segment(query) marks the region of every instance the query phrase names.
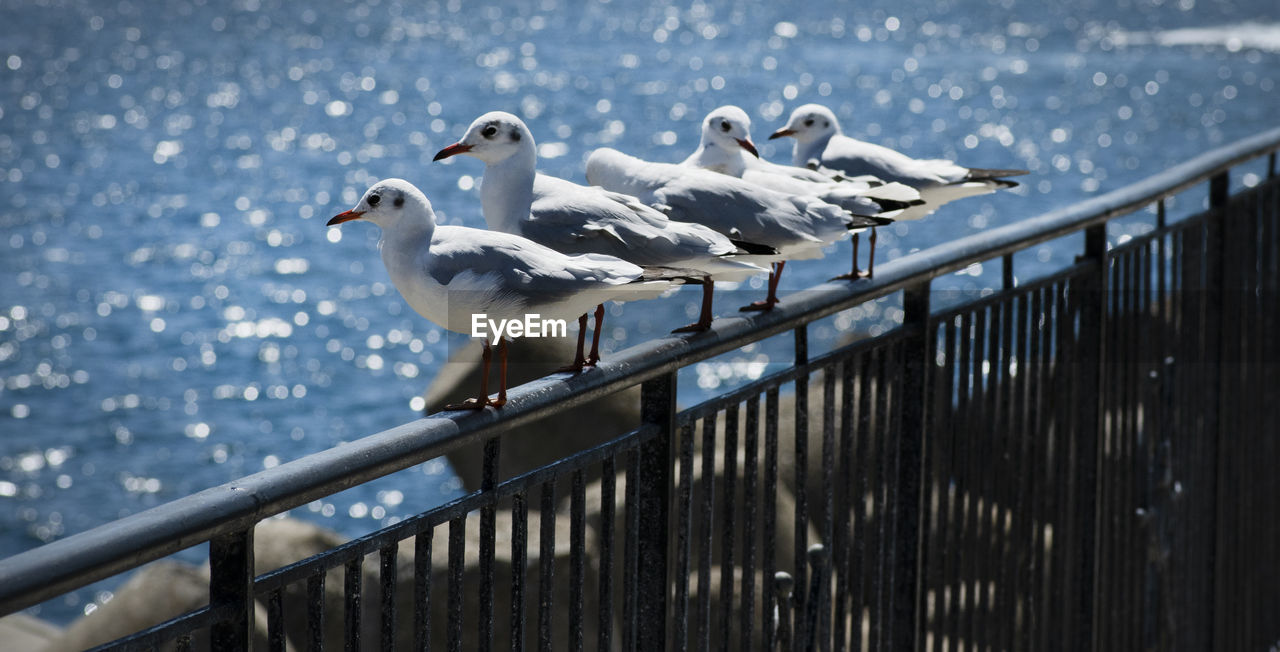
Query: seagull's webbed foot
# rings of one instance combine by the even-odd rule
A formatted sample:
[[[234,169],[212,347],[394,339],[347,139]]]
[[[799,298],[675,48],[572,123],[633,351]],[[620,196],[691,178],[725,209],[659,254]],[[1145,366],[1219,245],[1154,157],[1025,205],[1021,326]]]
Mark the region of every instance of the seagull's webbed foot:
[[[702,303],[700,309],[698,321],[685,326],[680,327],[671,331],[674,334],[696,332],[703,332],[710,329],[713,318],[712,314],[714,287],[712,280],[709,277],[702,280],[703,290]]]
[[[574,374],[581,373],[586,365],[586,361],[582,359],[578,359],[573,362],[557,368],[552,371],[552,373],[567,373]]]
[[[442,408],[447,411],[468,410],[479,410],[491,404],[487,398],[483,399],[473,397],[467,399],[461,403],[449,404]]]
[[[772,310],[776,304],[781,302],[775,298],[774,300],[766,300],[756,301],[740,308],[740,312],[745,312],[758,311],[767,312]]]
[[[704,332],[710,329],[711,324],[710,321],[704,323],[700,321],[677,328],[670,332],[674,334],[700,332]]]

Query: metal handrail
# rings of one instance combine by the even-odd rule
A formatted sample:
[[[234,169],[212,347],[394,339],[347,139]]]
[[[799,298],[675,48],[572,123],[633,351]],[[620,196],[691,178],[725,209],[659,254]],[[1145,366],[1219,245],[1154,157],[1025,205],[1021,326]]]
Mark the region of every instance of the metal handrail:
[[[1127,187],[1040,216],[962,238],[882,264],[874,279],[852,283],[824,283],[792,296],[770,312],[747,317],[733,316],[718,318],[706,333],[647,341],[614,354],[592,371],[567,378],[555,374],[509,390],[507,404],[500,410],[436,414],[203,491],[8,558],[0,561],[0,615],[8,614],[220,536],[245,530],[262,520],[320,498],[496,436],[543,417],[599,398],[776,334],[804,327],[807,323],[904,288],[919,287],[946,273],[1094,226],[1221,175],[1241,162],[1269,154],[1280,150],[1279,127],[1204,154]]]

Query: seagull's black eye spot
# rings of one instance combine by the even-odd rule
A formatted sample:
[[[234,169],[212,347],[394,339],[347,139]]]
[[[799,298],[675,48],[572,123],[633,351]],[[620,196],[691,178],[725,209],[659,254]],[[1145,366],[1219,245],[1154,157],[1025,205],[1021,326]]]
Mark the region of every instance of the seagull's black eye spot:
[[[497,127],[492,125],[488,125],[482,130],[481,135],[486,138],[491,138],[498,132]]]
[[[813,126],[814,122],[815,121],[811,118],[804,120],[804,126],[809,127]]]
[[[730,123],[727,121],[723,121],[719,124],[722,131],[726,132],[730,131],[731,127]]]
[[[521,140],[521,134],[517,131],[513,131],[511,134],[511,139],[513,142],[517,142]]]
[[[405,200],[404,196],[397,196],[394,200],[393,205],[398,208],[401,207],[405,204]]]
[[[380,195],[374,194],[369,196],[367,203],[371,206],[377,206],[381,199]]]
[[[829,126],[829,122],[825,120],[823,122],[823,127],[825,128]]]

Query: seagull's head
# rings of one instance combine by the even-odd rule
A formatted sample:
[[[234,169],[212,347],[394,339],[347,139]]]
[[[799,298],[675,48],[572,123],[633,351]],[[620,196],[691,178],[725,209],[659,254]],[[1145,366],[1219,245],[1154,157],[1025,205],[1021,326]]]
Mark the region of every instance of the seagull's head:
[[[327,227],[358,219],[372,222],[386,230],[401,224],[426,222],[434,226],[435,218],[430,203],[423,193],[410,182],[400,179],[386,179],[375,184],[367,191],[355,207],[328,220]]]
[[[839,124],[833,112],[825,106],[814,104],[807,104],[796,108],[792,113],[786,125],[770,135],[770,139],[790,136],[795,138],[802,143],[806,143],[825,138],[840,132]]]
[[[480,159],[487,164],[497,164],[523,152],[527,155],[535,152],[532,134],[522,120],[516,116],[505,112],[495,111],[480,116],[470,125],[460,141],[443,149],[435,155],[434,160],[440,160],[459,154],[466,154]]]
[[[736,106],[726,104],[709,113],[703,123],[702,140],[704,146],[715,146],[735,155],[738,150],[744,150],[758,158],[759,154],[750,137],[750,119],[746,112]]]

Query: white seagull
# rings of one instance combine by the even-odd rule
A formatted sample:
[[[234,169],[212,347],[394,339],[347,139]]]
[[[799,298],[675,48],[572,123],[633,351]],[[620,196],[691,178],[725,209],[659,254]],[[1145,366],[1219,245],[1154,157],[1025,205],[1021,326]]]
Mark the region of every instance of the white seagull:
[[[772,163],[760,157],[750,135],[750,118],[740,107],[725,105],[714,110],[703,120],[700,146],[681,165],[707,169],[743,179],[751,183],[788,194],[812,196],[842,207],[854,215],[873,216],[895,220],[919,216],[909,214],[924,204],[918,191],[901,183],[887,183],[870,176],[838,179],[807,168]],[[870,238],[870,254],[867,272],[859,272],[857,262],[859,234],[853,233],[853,261],[850,273],[839,277],[845,279],[871,276],[874,268],[876,232],[873,226]]]
[[[536,172],[537,157],[535,141],[527,125],[514,114],[492,111],[476,118],[459,141],[436,154],[435,161],[462,153],[482,160],[486,165],[480,192],[483,214],[490,229],[519,235],[567,254],[598,253],[611,255],[638,265],[674,268],[702,277],[703,303],[699,320],[674,332],[703,331],[710,327],[713,280],[741,280],[753,274],[767,272],[764,268],[731,257],[748,252],[720,233],[699,224],[674,221],[631,196],[579,184]],[[594,365],[599,360],[598,345],[604,306],[598,306],[591,353],[584,360],[580,346],[573,366]],[[585,330],[585,314],[581,319],[580,339]]]
[[[521,321],[535,313],[539,319],[570,319],[605,301],[653,298],[672,285],[669,280],[654,280],[641,267],[613,257],[599,254],[566,255],[516,235],[457,226],[438,226],[430,202],[420,190],[402,179],[386,179],[372,186],[355,207],[330,219],[328,227],[359,219],[372,222],[381,228],[380,254],[393,284],[411,307],[425,318],[449,330],[470,335],[475,315],[487,315],[487,319]],[[491,357],[490,342],[485,339],[480,396],[444,409],[479,409],[486,406],[501,407],[506,401],[506,340],[498,337],[497,345],[501,372],[497,399],[488,398],[487,383]]]
[[[774,132],[769,139],[791,136],[796,139],[793,151],[793,163],[798,166],[818,165],[848,175],[873,175],[886,181],[902,183],[918,190],[928,205],[934,208],[955,199],[994,192],[999,189],[1015,187],[1018,183],[1002,178],[1027,174],[1027,170],[966,168],[946,159],[915,159],[894,150],[844,135],[834,113],[826,107],[815,104],[806,104],[795,109],[784,127]]]
[[[773,263],[767,298],[747,306],[742,310],[770,310],[777,303],[776,288],[786,260],[822,257],[821,247],[845,236],[850,230],[883,224],[888,220],[851,215],[841,208],[812,197],[780,193],[723,174],[674,164],[647,162],[609,148],[600,148],[591,154],[587,163],[588,182],[618,192],[629,194],[677,219],[705,225],[732,238],[763,244],[775,248],[781,260]]]

